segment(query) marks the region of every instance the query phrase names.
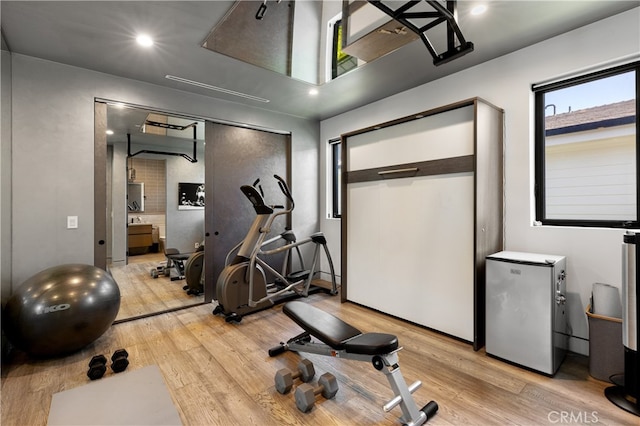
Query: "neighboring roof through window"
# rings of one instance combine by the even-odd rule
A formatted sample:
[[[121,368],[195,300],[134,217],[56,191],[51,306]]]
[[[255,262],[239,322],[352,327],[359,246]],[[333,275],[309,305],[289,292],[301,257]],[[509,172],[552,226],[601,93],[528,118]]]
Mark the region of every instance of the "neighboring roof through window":
[[[636,101],[633,99],[626,101],[558,114],[545,117],[545,130],[546,136],[551,136],[608,127],[611,127],[635,123],[636,119]]]

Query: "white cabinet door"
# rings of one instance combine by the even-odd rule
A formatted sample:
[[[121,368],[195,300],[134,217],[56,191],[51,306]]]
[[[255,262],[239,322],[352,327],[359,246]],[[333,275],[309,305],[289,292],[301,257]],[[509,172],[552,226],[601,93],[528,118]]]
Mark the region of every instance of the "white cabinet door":
[[[474,287],[474,181],[473,172],[348,184],[347,199],[349,215],[347,239],[348,277],[347,299],[469,341],[473,341]]]
[[[450,158],[474,154],[474,108],[469,106],[418,119],[397,125],[349,137],[347,147],[346,170],[352,171],[410,163]]]

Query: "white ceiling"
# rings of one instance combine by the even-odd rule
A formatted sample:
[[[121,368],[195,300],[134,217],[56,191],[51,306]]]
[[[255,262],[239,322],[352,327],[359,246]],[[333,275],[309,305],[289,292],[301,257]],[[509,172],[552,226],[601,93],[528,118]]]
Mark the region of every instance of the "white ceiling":
[[[475,44],[475,52],[436,68],[426,48],[419,40],[318,88],[319,95],[310,98],[307,91],[314,86],[204,49],[201,44],[213,27],[232,6],[233,1],[159,1],[73,1],[4,1],[0,2],[1,28],[9,49],[13,52],[187,91],[310,119],[324,119],[464,69],[590,23],[639,6],[640,1],[582,1],[578,0],[542,1],[483,1],[489,5],[487,13],[477,18],[470,17],[469,10],[480,1],[458,1],[459,24],[467,40]],[[167,74],[270,100],[264,103],[165,79]],[[151,49],[143,50],[134,41],[137,32],[146,32],[154,37],[156,43]]]

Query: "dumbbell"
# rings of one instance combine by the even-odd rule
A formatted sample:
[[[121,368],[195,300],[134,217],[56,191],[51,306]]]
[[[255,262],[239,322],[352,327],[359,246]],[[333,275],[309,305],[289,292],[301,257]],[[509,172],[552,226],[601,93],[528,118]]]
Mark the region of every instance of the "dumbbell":
[[[284,368],[277,371],[275,377],[275,386],[278,392],[282,394],[286,394],[291,390],[294,380],[299,378],[304,383],[311,381],[315,375],[315,370],[312,362],[306,359],[302,359],[298,364],[298,372],[292,372],[289,368]]]
[[[116,373],[122,372],[126,369],[129,364],[128,357],[128,352],[124,349],[117,349],[113,354],[111,358],[112,363],[111,364],[111,369]]]
[[[104,375],[106,371],[106,367],[107,359],[103,354],[93,356],[89,363],[89,369],[87,375],[90,380],[95,380],[100,378]]]
[[[329,373],[326,373],[319,377],[318,386],[314,387],[312,385],[305,383],[296,388],[295,397],[296,404],[299,410],[306,413],[306,412],[310,411],[315,403],[316,397],[320,393],[324,398],[329,399],[333,398],[336,394],[338,390],[338,384],[335,376]]]

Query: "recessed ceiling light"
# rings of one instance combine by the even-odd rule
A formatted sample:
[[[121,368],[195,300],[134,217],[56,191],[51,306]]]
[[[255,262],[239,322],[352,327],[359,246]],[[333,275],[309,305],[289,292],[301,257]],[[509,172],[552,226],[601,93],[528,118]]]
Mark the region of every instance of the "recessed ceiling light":
[[[142,46],[145,47],[149,47],[153,45],[154,43],[151,37],[147,35],[143,34],[140,34],[136,39],[137,43]]]
[[[112,135],[115,133],[111,130],[106,130],[106,134],[108,135]]]
[[[473,7],[470,12],[473,15],[480,15],[486,12],[487,10],[487,6],[483,4],[480,4]]]
[[[318,95],[319,92],[318,89],[312,88],[314,89],[310,89],[308,93],[310,94],[308,95],[314,96]]]

